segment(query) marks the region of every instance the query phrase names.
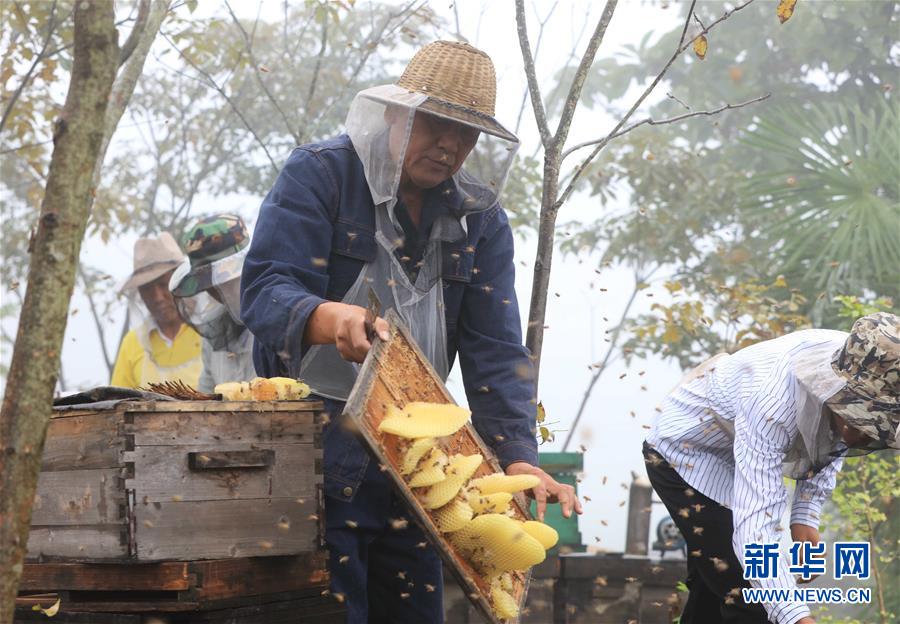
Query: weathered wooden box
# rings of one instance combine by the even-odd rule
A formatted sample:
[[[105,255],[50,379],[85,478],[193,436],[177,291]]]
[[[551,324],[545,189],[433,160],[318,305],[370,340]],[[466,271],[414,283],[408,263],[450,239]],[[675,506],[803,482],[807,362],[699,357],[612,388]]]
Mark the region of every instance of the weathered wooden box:
[[[298,554],[316,551],[323,546],[320,402],[308,401],[282,402],[125,402],[112,409],[55,412],[48,429],[28,545],[28,560],[109,561],[196,560]]]

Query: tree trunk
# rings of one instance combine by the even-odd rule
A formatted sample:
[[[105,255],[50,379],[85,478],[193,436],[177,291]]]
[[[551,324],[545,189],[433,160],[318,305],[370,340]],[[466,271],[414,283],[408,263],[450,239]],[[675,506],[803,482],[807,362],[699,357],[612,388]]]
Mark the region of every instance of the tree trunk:
[[[92,174],[104,137],[106,111],[119,60],[119,48],[112,1],[75,3],[73,67],[65,105],[54,131],[54,147],[37,230],[30,247],[32,255],[27,287],[0,415],[0,624],[12,623],[16,593],[25,555],[33,501],[40,467],[45,434],[51,411],[70,299],[73,291],[77,263],[94,193]]]
[[[558,192],[559,168],[559,150],[554,147],[545,152],[544,176],[538,235],[538,243],[533,274],[533,281],[526,337],[526,345],[533,357],[535,389],[538,382],[545,321],[553,252],[555,243],[555,229],[558,210],[555,204]]]
[[[526,341],[534,362],[534,382],[538,393],[540,365],[550,277],[555,240],[555,228],[559,210],[568,197],[568,191],[559,195],[559,178],[565,145],[574,115],[583,90],[583,86],[616,8],[618,0],[607,0],[603,12],[591,37],[569,89],[555,134],[550,133],[527,33],[523,0],[516,0],[516,11],[518,36],[536,120],[545,152],[542,198],[538,234],[538,247],[536,255]]]

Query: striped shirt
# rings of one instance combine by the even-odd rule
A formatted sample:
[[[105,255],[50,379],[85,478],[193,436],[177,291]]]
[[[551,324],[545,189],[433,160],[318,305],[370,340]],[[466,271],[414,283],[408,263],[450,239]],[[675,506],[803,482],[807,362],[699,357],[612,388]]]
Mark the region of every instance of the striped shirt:
[[[848,337],[845,332],[812,329],[800,331],[754,345],[719,359],[705,374],[680,386],[667,398],[647,440],[675,469],[692,488],[732,510],[734,523],[733,545],[739,561],[744,561],[744,544],[780,542],[783,529],[779,524],[788,506],[788,492],[783,479],[784,457],[798,433],[797,412],[799,384],[795,383],[793,361],[807,349],[831,343],[837,351]],[[821,508],[833,489],[843,458],[837,457],[811,478],[797,481],[791,506],[790,523],[818,528]],[[770,621],[780,624],[791,624],[811,613],[804,603],[765,604]],[[776,578],[750,581],[755,587],[794,589],[795,582],[785,557],[781,555]],[[734,439],[716,423],[715,415],[734,425]]]

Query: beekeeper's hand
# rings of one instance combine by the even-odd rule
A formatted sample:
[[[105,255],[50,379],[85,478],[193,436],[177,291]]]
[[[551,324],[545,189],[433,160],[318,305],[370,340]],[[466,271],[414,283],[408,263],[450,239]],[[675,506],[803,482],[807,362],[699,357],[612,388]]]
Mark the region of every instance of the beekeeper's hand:
[[[808,542],[815,546],[819,543],[820,539],[819,531],[815,528],[803,524],[795,523],[790,525],[791,536],[793,542]],[[805,584],[811,582],[820,575],[814,575],[808,580],[798,580],[798,584]],[[805,555],[802,560],[806,561]]]
[[[542,482],[531,490],[526,493],[537,501],[537,517],[542,522],[548,503],[559,503],[564,517],[569,518],[573,510],[578,514],[582,514],[582,507],[573,487],[567,484],[561,484],[540,468],[524,462],[515,462],[506,467],[505,473],[509,475],[524,474],[531,474],[537,476]]]
[[[367,310],[359,306],[335,302],[326,302],[319,305],[309,317],[304,334],[304,341],[306,345],[325,344],[334,344],[343,359],[354,362],[362,362],[371,347],[367,334],[366,317]],[[379,317],[375,320],[374,329],[381,340],[389,340],[389,327],[387,321]]]

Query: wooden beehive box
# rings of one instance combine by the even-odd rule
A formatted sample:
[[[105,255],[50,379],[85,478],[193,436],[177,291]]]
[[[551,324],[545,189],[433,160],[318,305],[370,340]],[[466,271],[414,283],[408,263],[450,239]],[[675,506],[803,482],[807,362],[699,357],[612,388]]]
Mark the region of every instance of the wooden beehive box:
[[[316,551],[323,546],[320,402],[310,401],[282,402],[124,402],[112,409],[56,411],[48,428],[28,545],[28,560],[111,561],[196,560],[298,554]]]
[[[345,407],[345,413],[353,418],[368,446],[381,463],[389,467],[388,473],[414,515],[453,573],[472,602],[489,622],[500,624],[491,607],[489,582],[483,578],[438,530],[430,515],[401,476],[402,450],[399,437],[379,432],[377,427],[385,417],[388,405],[402,406],[410,402],[454,403],[453,399],[397,314],[390,309],[386,316],[390,326],[391,339],[385,342],[376,337]],[[479,436],[470,422],[453,435],[438,440],[438,445],[447,454],[481,454],[484,460],[472,478],[502,472],[494,454]],[[530,572],[513,574],[513,594],[521,611],[524,606],[530,578]],[[518,495],[513,498],[512,505],[516,517],[523,521],[532,519],[524,497]]]

